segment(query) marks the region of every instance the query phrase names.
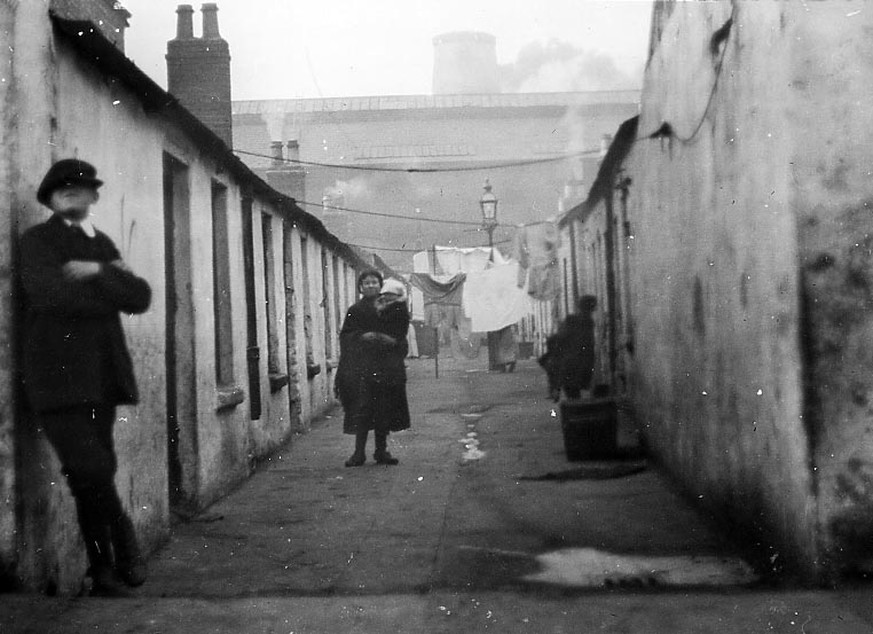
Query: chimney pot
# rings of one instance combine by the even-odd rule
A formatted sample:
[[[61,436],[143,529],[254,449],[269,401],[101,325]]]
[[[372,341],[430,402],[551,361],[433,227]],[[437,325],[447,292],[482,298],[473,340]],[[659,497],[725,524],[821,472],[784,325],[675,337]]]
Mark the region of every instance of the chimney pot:
[[[284,163],[283,152],[283,143],[280,141],[273,141],[270,145],[271,150],[272,162],[272,166],[280,166]]]
[[[192,5],[184,4],[178,6],[176,11],[177,15],[177,30],[176,39],[193,39],[193,14],[194,10]]]
[[[204,3],[201,7],[203,22],[203,28],[202,37],[205,39],[220,39],[217,13],[218,9],[217,3]]]
[[[297,140],[289,140],[287,143],[287,156],[290,161],[299,161],[299,144]]]

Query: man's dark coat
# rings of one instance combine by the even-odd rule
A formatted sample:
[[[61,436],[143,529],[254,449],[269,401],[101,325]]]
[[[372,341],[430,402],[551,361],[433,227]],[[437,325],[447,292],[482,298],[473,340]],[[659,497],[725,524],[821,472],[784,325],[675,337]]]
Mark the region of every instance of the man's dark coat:
[[[137,403],[138,395],[132,365],[118,313],[141,313],[148,308],[152,293],[147,282],[128,271],[109,263],[121,257],[111,238],[100,232],[90,239],[80,228],[71,227],[57,214],[47,221],[26,231],[20,241],[20,262],[21,280],[26,302],[23,355],[23,375],[25,390],[31,407],[38,412],[92,404],[112,405]],[[86,281],[65,280],[62,270],[64,264],[74,259],[103,263],[100,274]]]

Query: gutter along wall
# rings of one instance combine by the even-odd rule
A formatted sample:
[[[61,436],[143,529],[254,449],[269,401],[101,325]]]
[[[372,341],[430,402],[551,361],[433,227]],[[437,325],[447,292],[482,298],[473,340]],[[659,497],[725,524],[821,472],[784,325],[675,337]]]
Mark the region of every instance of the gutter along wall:
[[[11,65],[24,64],[28,71],[16,76],[6,102],[28,117],[3,119],[2,134],[14,149],[5,159],[12,199],[7,217],[18,219],[17,234],[49,214],[35,202],[34,191],[52,161],[73,155],[93,163],[105,182],[95,213],[94,224],[113,238],[129,265],[152,284],[153,304],[146,314],[122,318],[141,393],[139,406],[119,408],[115,434],[119,463],[116,484],[147,548],[154,548],[167,534],[172,511],[185,516],[210,504],[248,476],[257,460],[268,455],[332,404],[332,372],[308,378],[305,358],[327,369],[325,339],[335,336],[335,321],[324,320],[324,295],[346,304],[360,260],[319,223],[246,169],[218,139],[85,23],[50,19],[46,3],[19,3],[14,10],[3,4],[0,15],[25,42],[15,50]],[[76,592],[85,571],[84,551],[74,520],[74,507],[53,454],[23,406],[14,422],[14,465],[0,447],[0,473],[14,521],[0,520],[0,564],[6,583],[49,591]],[[321,283],[322,257],[339,272]],[[310,343],[303,338],[306,314],[317,326]],[[5,377],[6,390],[15,384],[14,365],[7,358]],[[303,244],[307,248],[310,278],[304,280],[301,264]],[[18,307],[6,301],[0,315],[10,322]],[[307,282],[312,292],[300,292]]]

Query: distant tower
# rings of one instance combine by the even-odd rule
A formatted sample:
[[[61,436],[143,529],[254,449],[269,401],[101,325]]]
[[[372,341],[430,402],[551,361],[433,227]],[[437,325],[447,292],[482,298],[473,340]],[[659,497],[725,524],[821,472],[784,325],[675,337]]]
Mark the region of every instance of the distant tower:
[[[500,92],[496,52],[496,38],[492,35],[480,32],[452,32],[434,37],[433,95],[458,94],[492,94]]]
[[[214,2],[201,5],[203,21],[202,37],[196,39],[193,34],[193,9],[191,5],[179,5],[177,9],[177,37],[167,43],[168,92],[179,99],[180,103],[216,133],[228,146],[232,148],[232,120],[230,58],[228,43],[219,35],[217,12],[218,8]]]

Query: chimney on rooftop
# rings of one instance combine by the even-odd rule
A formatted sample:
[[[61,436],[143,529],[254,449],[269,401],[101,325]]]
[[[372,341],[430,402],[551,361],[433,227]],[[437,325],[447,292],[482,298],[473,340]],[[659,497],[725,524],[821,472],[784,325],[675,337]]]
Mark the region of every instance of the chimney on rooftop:
[[[272,166],[277,167],[284,165],[283,149],[284,145],[282,141],[273,141],[270,145],[271,150],[272,162]]]
[[[217,17],[218,7],[216,3],[207,3],[202,5],[201,10],[203,17],[203,28],[202,35],[204,39],[220,39],[218,24],[218,15]]]
[[[177,7],[177,30],[176,39],[179,40],[193,39],[193,16],[194,10],[191,5],[184,4]]]
[[[287,157],[289,161],[293,163],[299,160],[300,156],[299,143],[297,140],[292,139],[287,142]],[[300,167],[299,164],[294,164],[293,167]]]
[[[306,170],[297,162],[299,158],[299,142],[293,139],[287,142],[287,161],[283,156],[283,143],[279,141],[274,141],[270,144],[272,163],[267,169],[265,174],[267,183],[276,190],[296,200],[305,200],[305,192]]]
[[[181,104],[196,116],[223,140],[228,147],[232,147],[232,120],[230,56],[228,43],[219,35],[217,11],[219,7],[214,3],[206,3],[201,6],[203,21],[203,36],[199,38],[193,36],[192,5],[184,4],[177,7],[177,27],[176,38],[167,43],[168,91],[178,99]]]

